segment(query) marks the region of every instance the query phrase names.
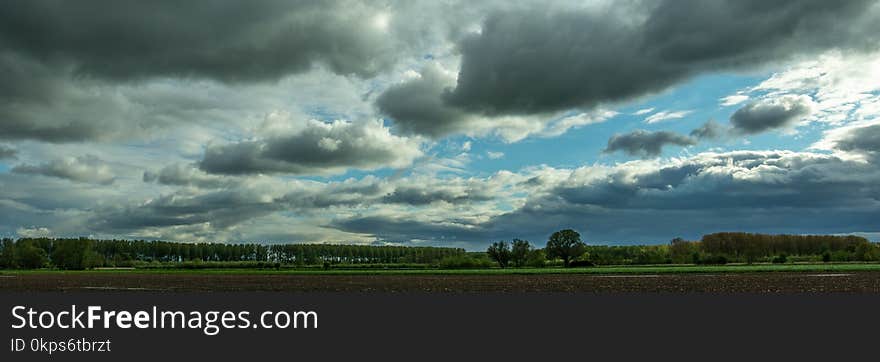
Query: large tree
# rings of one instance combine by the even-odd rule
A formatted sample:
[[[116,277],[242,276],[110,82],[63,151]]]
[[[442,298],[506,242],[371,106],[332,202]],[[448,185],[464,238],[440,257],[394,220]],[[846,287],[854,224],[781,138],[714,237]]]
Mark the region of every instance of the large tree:
[[[581,240],[579,233],[570,229],[565,229],[553,233],[548,240],[545,250],[547,257],[551,259],[559,258],[563,260],[564,266],[568,268],[570,261],[581,255],[586,251],[586,246]]]
[[[519,239],[513,239],[512,243],[511,252],[511,260],[514,266],[520,267],[525,265],[531,250],[531,246],[528,241],[523,240]]]
[[[500,241],[492,244],[488,247],[487,252],[490,258],[497,262],[501,268],[505,268],[510,260],[511,258],[511,251],[508,245],[505,241]]]

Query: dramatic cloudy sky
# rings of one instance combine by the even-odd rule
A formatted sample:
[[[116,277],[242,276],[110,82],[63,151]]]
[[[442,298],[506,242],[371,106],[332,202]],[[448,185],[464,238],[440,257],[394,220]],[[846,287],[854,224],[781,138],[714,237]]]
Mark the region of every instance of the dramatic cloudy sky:
[[[541,245],[554,229],[575,228],[591,243],[661,243],[677,236],[694,239],[707,232],[736,230],[781,233],[856,233],[880,240],[880,4],[876,1],[659,0],[655,1],[321,1],[71,1],[13,0],[0,2],[0,237],[81,236],[227,242],[343,242],[457,246],[480,250],[491,241],[520,237]]]

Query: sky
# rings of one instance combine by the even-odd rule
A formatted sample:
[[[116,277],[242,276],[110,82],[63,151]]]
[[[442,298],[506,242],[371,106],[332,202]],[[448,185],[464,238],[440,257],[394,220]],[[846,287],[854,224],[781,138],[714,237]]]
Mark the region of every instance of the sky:
[[[551,232],[571,227],[589,244],[665,243],[676,236],[695,240],[705,233],[725,231],[808,234],[856,234],[880,241],[880,3],[873,1],[656,0],[590,1],[140,1],[118,0],[79,2],[16,0],[0,3],[0,236],[153,239],[196,242],[339,243],[451,246],[480,251],[493,241],[521,238],[542,246]]]

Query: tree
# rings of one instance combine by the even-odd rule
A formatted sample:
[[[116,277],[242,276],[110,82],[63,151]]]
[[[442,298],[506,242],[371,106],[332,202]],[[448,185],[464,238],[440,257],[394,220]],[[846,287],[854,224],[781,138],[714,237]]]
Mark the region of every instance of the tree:
[[[581,240],[579,233],[570,229],[565,229],[553,233],[548,240],[545,250],[547,257],[552,259],[561,258],[565,267],[570,266],[570,261],[586,252],[586,246]]]
[[[526,264],[527,266],[536,268],[540,268],[544,267],[547,259],[545,254],[542,249],[534,249],[529,252],[527,257]]]
[[[511,251],[508,245],[505,241],[500,241],[492,244],[488,247],[487,252],[488,256],[492,259],[498,263],[501,268],[505,268],[510,260],[511,258]]]
[[[514,266],[519,267],[525,265],[531,250],[531,246],[529,242],[524,240],[518,239],[513,239],[512,243],[511,252],[511,260]]]
[[[692,262],[694,253],[698,251],[698,249],[694,244],[679,237],[675,237],[670,243],[669,250],[669,256],[673,263],[679,263],[677,264]]]
[[[60,269],[66,269],[79,270],[91,268],[98,264],[98,255],[94,250],[94,241],[82,238],[80,239],[60,239],[56,240],[56,245],[51,255],[53,264]]]
[[[44,267],[46,265],[47,261],[46,251],[38,246],[36,244],[33,240],[19,240],[16,244],[14,249],[15,257],[15,264],[19,267],[25,269],[35,269]]]
[[[0,269],[11,269],[15,268],[15,243],[12,239],[4,238],[0,243]]]

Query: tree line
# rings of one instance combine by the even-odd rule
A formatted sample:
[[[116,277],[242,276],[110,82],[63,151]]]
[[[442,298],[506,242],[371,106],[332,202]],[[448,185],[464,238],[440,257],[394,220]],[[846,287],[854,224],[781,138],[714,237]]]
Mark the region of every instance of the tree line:
[[[252,243],[229,244],[217,243],[192,243],[137,240],[113,240],[36,238],[0,239],[0,269],[32,269],[46,267],[64,269],[85,269],[97,267],[238,267],[242,268],[331,266],[360,267],[423,267],[455,268],[520,267],[669,264],[693,264],[817,262],[880,261],[880,244],[870,242],[863,237],[848,235],[778,235],[732,232],[706,234],[698,242],[676,238],[667,244],[614,246],[604,245],[589,245],[582,241],[579,233],[568,228],[550,234],[543,248],[536,248],[529,241],[517,239],[492,243],[485,252],[469,253],[460,248],[322,244],[285,244],[267,245]]]
[[[387,246],[332,244],[286,244],[270,245],[254,244],[193,243],[135,240],[97,240],[85,238],[68,239],[62,238],[23,238],[16,240],[6,238],[0,241],[0,268],[15,268],[30,269],[48,267],[63,269],[86,269],[96,267],[125,267],[150,263],[160,263],[174,264],[198,262],[207,263],[223,263],[227,266],[252,266],[259,267],[289,265],[303,266],[333,264],[427,264],[438,263],[442,258],[464,255],[466,250],[459,248]]]
[[[550,264],[557,262],[564,266],[672,264],[725,264],[731,262],[746,263],[765,262],[782,263],[794,261],[820,262],[880,261],[880,244],[872,243],[865,238],[852,235],[776,235],[738,232],[723,232],[704,235],[699,241],[688,241],[677,237],[667,244],[615,246],[603,245],[588,245],[582,242],[578,233],[567,228],[554,233],[550,236],[544,249],[532,249],[530,242],[514,239],[512,244],[502,241],[491,244],[487,250],[487,255],[501,267],[522,265],[523,255],[541,251]]]

